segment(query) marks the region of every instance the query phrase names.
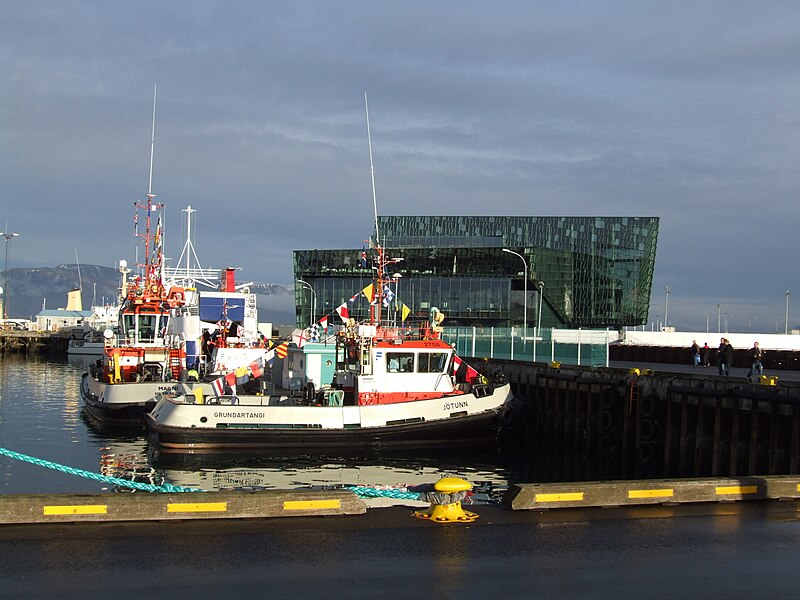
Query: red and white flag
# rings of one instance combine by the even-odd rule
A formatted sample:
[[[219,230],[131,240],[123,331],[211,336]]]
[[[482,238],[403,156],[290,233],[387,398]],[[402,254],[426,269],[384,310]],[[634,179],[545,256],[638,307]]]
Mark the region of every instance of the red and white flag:
[[[292,341],[298,348],[302,348],[309,339],[308,334],[308,330],[294,329],[292,336]]]
[[[463,361],[456,355],[454,355],[453,358],[453,363],[452,367],[453,371],[453,375],[455,376]]]
[[[464,364],[466,367],[467,371],[465,379],[468,383],[473,383],[480,378],[480,373],[475,369],[461,359],[456,355],[454,355],[453,360],[453,375],[456,375],[461,365]]]
[[[224,377],[221,376],[211,382],[211,386],[214,393],[216,397],[222,396],[224,391]]]
[[[347,322],[349,318],[349,310],[345,302],[336,309],[336,310],[343,322]]]
[[[327,331],[328,323],[328,318],[329,317],[325,316],[320,319],[319,323],[323,331]]]

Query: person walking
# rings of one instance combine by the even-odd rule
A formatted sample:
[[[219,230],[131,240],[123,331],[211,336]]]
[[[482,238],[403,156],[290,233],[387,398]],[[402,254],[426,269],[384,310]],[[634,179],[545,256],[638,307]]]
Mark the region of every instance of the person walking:
[[[753,347],[747,352],[751,359],[751,368],[747,375],[747,379],[753,382],[757,382],[763,374],[763,366],[762,361],[763,355],[763,351],[759,346],[759,344],[756,340]],[[758,377],[751,377],[756,373]]]
[[[733,348],[728,339],[724,339],[725,345],[723,350],[723,354],[724,375],[728,376],[730,372],[730,368],[732,363],[733,357]]]
[[[706,341],[702,350],[702,356],[703,366],[707,368],[711,363],[711,350]]]
[[[725,338],[721,338],[720,343],[717,349],[716,354],[716,359],[718,368],[718,372],[720,376],[725,375],[725,361],[724,353],[726,346],[726,342]]]

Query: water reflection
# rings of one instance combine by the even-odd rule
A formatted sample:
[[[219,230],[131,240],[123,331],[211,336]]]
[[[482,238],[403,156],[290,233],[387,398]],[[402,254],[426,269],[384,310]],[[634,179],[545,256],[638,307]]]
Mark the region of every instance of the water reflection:
[[[308,487],[362,486],[383,489],[404,489],[426,483],[433,483],[443,476],[455,476],[465,478],[476,486],[476,499],[489,502],[497,499],[508,486],[507,473],[492,460],[496,455],[491,451],[485,452],[449,452],[401,454],[342,454],[335,456],[319,456],[299,454],[285,454],[266,456],[226,455],[165,455],[160,457],[151,453],[150,462],[170,483],[209,490],[252,489],[294,489]]]

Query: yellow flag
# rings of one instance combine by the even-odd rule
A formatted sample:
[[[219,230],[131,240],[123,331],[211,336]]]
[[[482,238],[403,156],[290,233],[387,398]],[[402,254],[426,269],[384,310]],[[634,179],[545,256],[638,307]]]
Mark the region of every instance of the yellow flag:
[[[238,367],[235,371],[236,376],[237,378],[242,377],[243,377],[248,374],[247,367]]]
[[[402,302],[401,315],[401,321],[405,321],[405,320],[409,314],[410,314],[411,310],[408,306],[403,303]]]
[[[371,303],[373,301],[374,293],[374,284],[370,284],[362,290],[362,292],[367,298]]]

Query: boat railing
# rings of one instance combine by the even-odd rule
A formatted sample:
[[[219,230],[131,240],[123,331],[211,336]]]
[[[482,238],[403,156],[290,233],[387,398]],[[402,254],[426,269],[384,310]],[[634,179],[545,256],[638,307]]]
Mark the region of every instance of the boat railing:
[[[428,322],[399,326],[393,324],[389,325],[358,325],[350,327],[345,327],[339,334],[346,339],[355,337],[366,338],[370,338],[376,342],[391,342],[400,343],[404,341],[416,341],[440,339],[440,333],[439,328],[431,327]]]

